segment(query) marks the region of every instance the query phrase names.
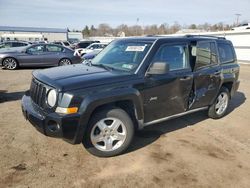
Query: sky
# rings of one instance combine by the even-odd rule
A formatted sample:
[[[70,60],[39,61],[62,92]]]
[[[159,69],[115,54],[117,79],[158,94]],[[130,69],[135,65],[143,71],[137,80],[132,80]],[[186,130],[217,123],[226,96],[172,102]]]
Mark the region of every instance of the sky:
[[[83,29],[85,25],[93,25],[97,27],[100,23],[106,23],[113,27],[123,24],[132,25],[136,25],[137,24],[142,26],[154,24],[158,25],[164,23],[171,25],[176,22],[182,25],[199,24],[203,24],[206,22],[212,24],[221,22],[225,24],[232,24],[236,22],[236,15],[237,13],[241,14],[239,21],[250,21],[250,0],[198,0],[115,0],[0,0],[0,26],[16,26],[39,27],[60,28],[79,29]]]

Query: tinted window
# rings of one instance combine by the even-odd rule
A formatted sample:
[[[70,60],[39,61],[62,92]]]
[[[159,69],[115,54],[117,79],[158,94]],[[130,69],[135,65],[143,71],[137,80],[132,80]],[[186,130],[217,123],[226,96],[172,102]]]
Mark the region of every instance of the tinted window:
[[[54,44],[61,45],[62,45],[61,42],[54,42]]]
[[[88,47],[91,43],[90,42],[86,42],[84,43],[80,43],[77,45],[81,48],[85,48]]]
[[[62,43],[66,46],[67,46],[71,45],[67,42],[64,42]]]
[[[27,49],[27,52],[31,54],[35,54],[39,53],[44,52],[44,45],[36,45],[38,46],[31,47]]]
[[[189,67],[189,63],[187,61],[186,51],[187,47],[184,45],[163,45],[163,46],[159,48],[153,59],[153,62],[165,62],[169,64],[170,70],[174,70],[187,68]]]
[[[234,52],[231,45],[229,44],[222,43],[218,43],[218,47],[219,53],[220,62],[223,63],[231,62],[235,60],[235,57]]]
[[[195,54],[192,53],[192,55],[196,56],[196,67],[198,68],[207,66],[212,64],[216,64],[217,62],[217,56],[216,47],[214,42],[198,42],[196,47],[193,47],[197,49],[196,50]]]
[[[25,43],[17,42],[13,42],[12,46],[15,47],[19,47],[28,45]]]
[[[58,46],[52,45],[47,45],[46,48],[47,51],[50,52],[62,52],[63,50],[64,49]]]

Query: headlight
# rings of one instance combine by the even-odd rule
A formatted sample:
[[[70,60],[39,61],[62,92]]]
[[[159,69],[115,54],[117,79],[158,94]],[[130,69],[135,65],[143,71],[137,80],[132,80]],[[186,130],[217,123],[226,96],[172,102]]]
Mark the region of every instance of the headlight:
[[[56,103],[57,99],[57,92],[53,89],[49,91],[47,95],[47,102],[50,107],[54,107]]]

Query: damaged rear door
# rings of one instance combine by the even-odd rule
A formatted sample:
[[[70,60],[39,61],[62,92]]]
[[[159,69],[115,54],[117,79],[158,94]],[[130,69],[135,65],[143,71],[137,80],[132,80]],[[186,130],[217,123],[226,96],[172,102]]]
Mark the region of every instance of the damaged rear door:
[[[194,58],[195,63],[194,70],[194,83],[193,87],[190,98],[191,96],[189,107],[191,109],[193,109],[210,105],[213,101],[217,94],[218,93],[221,81],[221,75],[222,71],[221,67],[218,63],[217,49],[215,41],[198,41],[196,46],[192,46],[192,53],[191,53]]]

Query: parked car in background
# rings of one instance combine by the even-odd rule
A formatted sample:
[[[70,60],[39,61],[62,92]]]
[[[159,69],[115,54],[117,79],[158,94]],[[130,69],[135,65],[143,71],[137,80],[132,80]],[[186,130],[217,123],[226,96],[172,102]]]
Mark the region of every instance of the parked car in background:
[[[80,42],[78,38],[69,38],[68,41],[70,44],[75,44],[79,42]]]
[[[236,27],[232,28],[232,30],[237,30],[235,31],[242,30],[250,29],[250,23],[246,23],[244,24],[239,25]]]
[[[82,59],[78,56],[74,56],[74,51],[68,48],[59,45],[51,44],[34,44],[36,45],[31,45],[26,47],[20,48],[17,50],[10,51],[8,52],[0,53],[0,65],[4,68],[9,69],[11,70],[16,69],[19,67],[40,67],[59,66],[72,64],[81,63]]]
[[[55,44],[60,45],[66,47],[70,47],[71,49],[71,44],[67,41],[56,41],[52,43]]]
[[[77,53],[81,56],[89,53],[94,51],[98,51],[98,52],[105,48],[107,45],[106,43],[93,43],[89,45],[89,46],[85,48],[81,48],[75,49],[76,53]]]
[[[75,45],[75,49],[82,49],[86,48],[93,43],[100,43],[100,41],[81,41]]]
[[[97,56],[96,55],[101,51],[95,51],[91,52],[82,56],[81,57],[83,61],[82,61],[84,64],[92,61],[93,58]]]
[[[0,49],[12,48],[17,47],[21,47],[26,46],[30,44],[31,44],[31,43],[23,41],[8,41],[0,43]]]

